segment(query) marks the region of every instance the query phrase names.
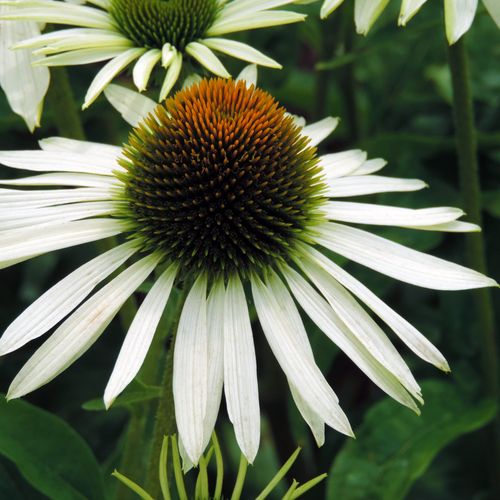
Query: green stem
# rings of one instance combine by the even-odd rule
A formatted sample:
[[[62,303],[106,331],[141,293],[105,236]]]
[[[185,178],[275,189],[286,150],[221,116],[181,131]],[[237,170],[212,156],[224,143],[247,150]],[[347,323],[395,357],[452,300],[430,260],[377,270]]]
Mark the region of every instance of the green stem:
[[[474,119],[473,103],[466,45],[463,37],[457,43],[449,47],[449,63],[451,72],[453,89],[453,101],[461,191],[465,210],[471,222],[481,225],[481,194]],[[479,323],[480,346],[485,387],[488,396],[498,402],[500,394],[498,375],[497,348],[495,337],[495,319],[491,293],[489,289],[480,289],[473,292],[475,306]],[[466,236],[466,260],[468,265],[482,273],[487,273],[487,269],[484,239],[481,233],[471,233]],[[500,498],[500,477],[497,473],[500,469],[500,414],[496,418],[490,429],[491,436],[489,440],[491,448],[490,460],[492,484],[496,494],[494,498]]]
[[[51,83],[47,98],[48,103],[53,113],[53,121],[60,135],[69,138],[80,140],[85,140],[85,133],[77,106],[75,102],[66,69],[62,67],[51,68]]]
[[[162,391],[159,399],[154,426],[152,444],[150,450],[150,455],[147,476],[146,489],[151,492],[154,498],[159,497],[160,491],[159,492],[160,485],[158,479],[158,472],[160,456],[164,436],[170,436],[176,433],[176,428],[175,413],[172,382],[173,378],[173,364],[175,335],[173,335],[171,344],[167,355],[162,382]]]

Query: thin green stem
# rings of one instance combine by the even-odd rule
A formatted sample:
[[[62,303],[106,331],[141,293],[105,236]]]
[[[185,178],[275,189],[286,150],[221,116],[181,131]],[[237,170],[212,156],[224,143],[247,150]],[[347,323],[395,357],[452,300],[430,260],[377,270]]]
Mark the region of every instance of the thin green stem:
[[[231,500],[240,500],[246,476],[248,466],[248,462],[243,454],[241,454],[238,472],[233,491],[231,496]]]
[[[161,387],[162,388],[156,413],[151,447],[146,484],[148,489],[155,498],[159,496],[159,492],[158,470],[161,450],[164,436],[169,436],[175,434],[176,430],[175,412],[172,383],[173,375],[173,360],[175,335],[174,335],[167,355]]]
[[[463,36],[460,41],[449,47],[449,63],[451,72],[453,89],[453,104],[455,121],[460,181],[464,207],[470,221],[480,225],[482,221],[481,210],[481,194],[474,118],[473,103],[467,51]],[[498,402],[500,394],[498,375],[497,348],[495,337],[495,319],[491,293],[489,289],[481,289],[473,292],[474,302],[479,323],[478,332],[481,340],[480,344],[485,387],[488,396]],[[469,233],[466,238],[466,261],[469,266],[483,273],[487,272],[484,238],[481,233]],[[491,436],[490,442],[491,450],[491,479],[495,498],[500,498],[500,477],[497,473],[500,469],[500,414],[490,428]]]

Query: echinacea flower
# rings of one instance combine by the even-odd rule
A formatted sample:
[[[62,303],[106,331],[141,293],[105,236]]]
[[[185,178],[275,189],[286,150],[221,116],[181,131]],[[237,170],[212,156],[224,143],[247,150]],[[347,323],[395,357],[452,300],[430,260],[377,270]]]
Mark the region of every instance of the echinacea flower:
[[[449,43],[452,44],[459,40],[463,34],[467,32],[472,24],[478,5],[478,0],[444,0],[445,12],[445,20],[446,32]],[[355,21],[358,33],[366,35],[388,4],[390,0],[355,0]],[[404,27],[407,23],[428,0],[402,0],[401,7],[398,24]],[[497,0],[483,0],[484,5],[497,25],[500,27],[500,2]],[[321,10],[321,17],[325,18],[340,6],[345,0],[324,0]],[[299,0],[295,3],[300,3],[304,0]]]
[[[111,86],[109,92],[125,96],[128,120],[137,124],[124,148],[60,138],[41,140],[41,151],[0,152],[0,164],[42,174],[1,183],[19,187],[0,190],[0,267],[7,267],[43,253],[120,234],[128,240],[87,263],[47,291],[10,325],[0,340],[0,354],[9,353],[61,323],[18,373],[8,390],[8,398],[19,398],[52,380],[93,345],[130,295],[150,276],[155,280],[129,328],[103,397],[108,408],[137,373],[145,357],[173,286],[180,286],[186,291],[175,339],[173,389],[177,427],[187,458],[196,464],[211,436],[224,390],[227,408],[241,450],[251,463],[259,449],[260,429],[257,365],[249,307],[252,298],[264,335],[286,376],[298,408],[321,446],[325,424],[349,436],[353,433],[337,397],[318,368],[297,305],[386,393],[418,413],[421,391],[400,353],[355,297],[381,318],[416,355],[444,370],[449,370],[445,358],[425,337],[362,284],[327,257],[326,249],[387,275],[415,285],[442,290],[459,290],[496,285],[494,281],[472,270],[411,249],[355,227],[350,224],[390,225],[432,231],[475,231],[477,226],[456,220],[464,213],[458,208],[441,207],[416,210],[346,201],[342,198],[376,193],[420,190],[424,182],[376,175],[386,162],[366,159],[366,153],[356,150],[318,156],[316,146],[333,131],[338,121],[331,118],[306,126],[287,112],[269,94],[255,86],[254,68],[246,70],[244,80],[207,79],[183,89],[159,106],[139,94]],[[95,288],[127,261],[126,269],[94,293]],[[146,118],[136,113],[149,108],[153,110]],[[18,189],[45,185],[48,189]]]
[[[230,75],[215,52],[220,53],[252,63],[275,68],[281,68],[280,64],[247,44],[225,38],[228,34],[246,30],[286,24],[304,20],[304,15],[275,8],[289,4],[294,0],[87,0],[94,6],[72,4],[55,0],[16,0],[1,2],[12,9],[0,18],[11,20],[26,20],[76,26],[33,37],[17,44],[18,48],[32,49],[37,54],[46,56],[39,64],[50,66],[80,65],[102,61],[108,61],[96,75],[88,90],[83,107],[88,107],[114,78],[133,63],[133,80],[139,91],[145,90],[155,67],[161,67],[163,71],[160,100],[164,99],[178,80],[185,61],[197,64],[211,73],[227,79]]]
[[[0,4],[0,85],[6,96],[11,109],[23,118],[30,131],[39,126],[44,97],[48,88],[50,76],[48,68],[42,66],[34,67],[33,63],[37,59],[30,50],[12,50],[12,46],[23,40],[40,35],[39,26],[34,22],[20,22],[2,21],[1,16],[6,15],[11,12],[11,8]]]

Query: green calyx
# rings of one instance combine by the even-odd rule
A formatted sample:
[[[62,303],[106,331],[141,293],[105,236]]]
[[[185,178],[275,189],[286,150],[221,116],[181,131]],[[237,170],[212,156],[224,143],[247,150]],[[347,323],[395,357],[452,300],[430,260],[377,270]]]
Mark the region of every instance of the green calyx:
[[[116,23],[119,30],[139,47],[156,48],[160,49],[168,42],[178,50],[182,50],[191,42],[203,37],[216,18],[218,11],[218,5],[217,0],[111,0],[109,11]]]
[[[206,272],[210,275],[227,275],[235,271],[244,276],[289,257],[294,250],[294,241],[308,239],[312,228],[320,217],[317,206],[322,203],[324,186],[315,148],[308,147],[308,139],[301,134],[301,130],[270,95],[258,89],[247,88],[245,83],[228,80],[206,80],[180,92],[157,107],[155,114],[134,130],[124,151],[126,173],[119,175],[124,183],[128,209],[126,216],[134,223],[136,234],[148,248],[162,250],[169,261],[178,262],[185,271]]]

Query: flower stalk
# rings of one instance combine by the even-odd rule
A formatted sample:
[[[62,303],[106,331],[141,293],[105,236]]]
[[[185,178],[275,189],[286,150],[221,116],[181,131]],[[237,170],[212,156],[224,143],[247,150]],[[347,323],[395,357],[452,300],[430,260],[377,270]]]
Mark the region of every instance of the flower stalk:
[[[461,191],[465,211],[468,215],[470,222],[481,225],[482,221],[481,208],[481,194],[472,93],[466,44],[463,38],[453,45],[449,46],[449,64],[452,78],[454,115],[455,121],[457,150]],[[479,325],[480,345],[485,387],[488,396],[498,402],[500,395],[498,376],[497,347],[495,337],[495,318],[491,292],[487,289],[479,289],[472,292]],[[483,233],[468,233],[466,237],[466,264],[482,273],[487,273],[487,266]],[[496,493],[500,498],[500,479],[497,472],[500,468],[500,416],[497,415],[490,431],[493,435],[490,446],[492,447],[491,460],[491,479]]]

